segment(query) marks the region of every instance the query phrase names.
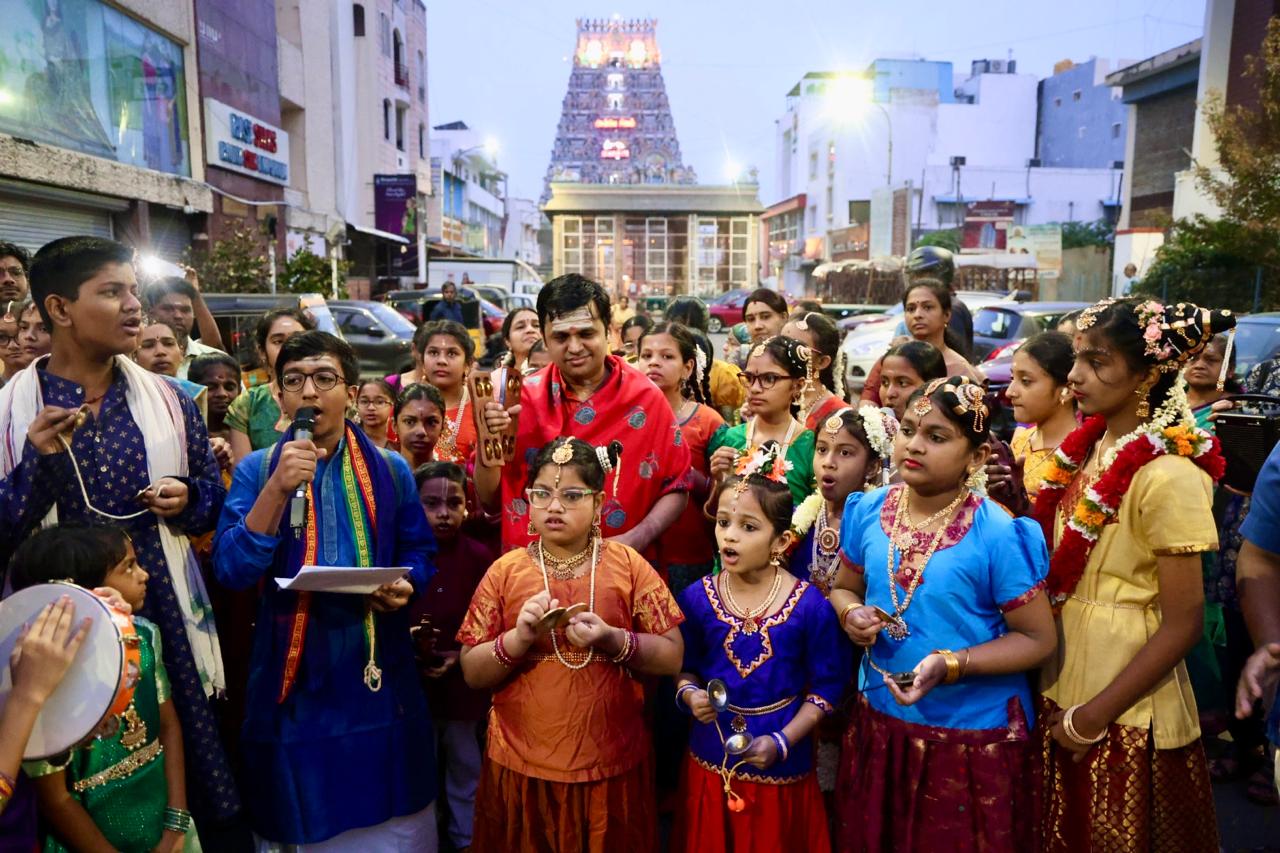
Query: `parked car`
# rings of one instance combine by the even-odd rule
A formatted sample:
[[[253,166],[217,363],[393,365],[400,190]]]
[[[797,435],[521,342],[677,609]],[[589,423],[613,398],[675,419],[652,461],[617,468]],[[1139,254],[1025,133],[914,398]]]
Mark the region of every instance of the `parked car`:
[[[267,311],[278,308],[300,308],[309,314],[320,330],[343,336],[323,296],[319,294],[230,294],[208,293],[203,295],[205,303],[214,317],[227,350],[246,368],[256,366],[257,360],[255,336],[258,322]]]
[[[724,329],[742,321],[745,300],[751,291],[746,289],[735,289],[706,300],[709,311],[709,333],[719,333]]]
[[[509,312],[518,308],[535,308],[536,297],[525,294],[512,294],[497,285],[483,285],[473,284],[466,287],[474,291],[480,298],[488,301],[505,312]]]
[[[973,317],[974,333],[973,357],[977,361],[984,360],[997,350],[1015,341],[1026,339],[1041,332],[1054,329],[1061,318],[1068,313],[1088,307],[1090,303],[1080,302],[1015,302],[986,305],[975,312]]]
[[[822,303],[823,313],[829,317],[839,325],[844,321],[857,317],[870,317],[883,314],[890,306],[884,305],[878,305],[843,303]]]
[[[407,372],[413,368],[412,341],[416,327],[396,310],[381,302],[349,300],[336,300],[329,303],[330,308],[347,340],[357,352],[362,376],[380,376]]]
[[[1236,357],[1236,376],[1243,379],[1251,369],[1259,363],[1268,359],[1280,357],[1280,312],[1270,312],[1238,317],[1234,349]]]
[[[904,336],[908,333],[899,328],[904,308],[900,303],[891,307],[880,315],[872,315],[853,331],[847,333],[841,347],[846,359],[846,387],[852,391],[860,393],[873,366],[889,347],[896,336]],[[955,295],[974,313],[984,306],[999,303],[1013,305],[1016,294],[996,292],[962,291]]]

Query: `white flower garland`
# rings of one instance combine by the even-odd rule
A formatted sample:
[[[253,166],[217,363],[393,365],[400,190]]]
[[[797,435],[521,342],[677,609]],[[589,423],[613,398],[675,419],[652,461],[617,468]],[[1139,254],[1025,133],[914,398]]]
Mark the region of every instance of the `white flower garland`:
[[[871,449],[881,460],[887,460],[892,454],[893,439],[898,430],[897,420],[883,410],[868,403],[862,403],[856,412],[862,421],[864,430]]]
[[[791,523],[791,528],[799,538],[803,538],[816,522],[817,518],[825,504],[825,500],[819,492],[809,495],[794,511]]]

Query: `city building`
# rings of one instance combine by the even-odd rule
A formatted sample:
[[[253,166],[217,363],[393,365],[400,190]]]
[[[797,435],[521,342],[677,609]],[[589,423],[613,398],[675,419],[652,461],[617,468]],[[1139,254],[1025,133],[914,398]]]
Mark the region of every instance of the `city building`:
[[[275,0],[243,0],[237,5],[221,0],[197,0],[193,3],[199,40],[199,111],[204,123],[205,180],[214,193],[213,207],[200,234],[200,243],[222,241],[232,229],[249,228],[282,258],[287,219],[280,215],[284,209],[285,189],[295,177],[290,136],[281,126],[281,81],[277,49],[277,13]],[[184,235],[176,243],[184,247],[190,242],[190,235]]]
[[[485,141],[463,121],[434,126],[430,142],[430,160],[433,194],[428,203],[426,233],[429,252],[443,256],[508,257],[503,250],[507,218],[506,197],[507,175],[497,167],[495,143]]]
[[[656,41],[656,20],[623,20],[617,16],[606,20],[578,20],[572,69],[548,169],[542,203],[550,199],[552,182],[599,184],[694,184],[697,178],[693,170],[684,166],[661,71],[661,55]]]
[[[350,289],[371,295],[425,279],[424,234],[418,227],[418,212],[426,209],[432,181],[427,95],[426,0],[369,0],[350,4],[338,3],[330,80],[335,92],[335,168],[337,176],[337,206],[349,228],[347,254],[352,264]]]
[[[1055,66],[1053,75],[1040,81],[1038,95],[1037,156],[1042,166],[1053,168],[1109,168],[1124,160],[1126,134],[1127,108],[1121,100],[1119,89],[1106,83],[1106,78],[1117,66],[1107,60],[1094,57],[1080,64],[1066,59]],[[1120,68],[1131,63],[1121,61]]]
[[[1198,38],[1112,73],[1106,83],[1119,88],[1129,113],[1125,160],[1127,165],[1122,186],[1122,205],[1116,231],[1114,264],[1116,287],[1125,267],[1132,262],[1142,275],[1164,241],[1164,230],[1174,217],[1177,177],[1191,168],[1202,43]]]
[[[542,265],[542,255],[539,243],[539,234],[543,227],[544,218],[537,202],[530,199],[512,198],[507,200],[507,218],[501,256],[522,261],[535,268]]]
[[[579,20],[571,73],[550,162],[542,209],[551,224],[552,274],[579,273],[629,296],[692,293],[709,296],[736,288],[753,288],[759,280],[759,216],[762,211],[754,178],[725,186],[698,186],[694,170],[683,163],[662,75],[655,20],[623,20],[617,16],[608,20]]]
[[[1017,72],[1015,60],[976,60],[967,76],[955,85],[951,63],[909,59],[878,59],[862,72],[810,72],[787,95],[786,111],[777,122],[778,200],[763,218],[768,241],[761,259],[767,274],[789,293],[801,294],[809,287],[811,272],[824,261],[866,259],[907,252],[922,233],[962,226],[970,206],[977,201],[1009,204],[1014,225],[1103,219],[1117,204],[1120,172],[1110,164],[1101,168],[1048,168],[1037,159],[1037,79]]]
[[[4,25],[0,29],[0,220],[0,237],[33,250],[51,239],[82,233],[120,239],[145,251],[172,256],[185,249],[199,215],[213,210],[213,193],[205,183],[204,144],[197,76],[196,22],[191,4],[156,2],[152,0],[82,1],[71,15],[55,4],[6,3]]]

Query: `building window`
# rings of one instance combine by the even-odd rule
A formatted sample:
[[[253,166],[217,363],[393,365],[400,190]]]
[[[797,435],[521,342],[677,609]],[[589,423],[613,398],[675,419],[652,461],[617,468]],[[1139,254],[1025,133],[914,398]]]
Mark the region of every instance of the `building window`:
[[[1078,127],[1077,135],[1078,139],[1084,139],[1086,135],[1087,129],[1086,125]]]
[[[391,140],[391,103],[389,99],[383,99],[382,105],[384,132],[384,139]]]
[[[420,159],[426,159],[426,140],[425,125],[419,122],[418,129],[418,155]]]
[[[379,13],[379,34],[380,50],[384,56],[390,56],[392,48],[391,41],[391,29],[389,17],[384,13]]]
[[[1074,90],[1072,96],[1072,101],[1079,102],[1082,98],[1082,90]]]
[[[809,158],[809,179],[812,180],[816,179],[818,174],[818,161],[819,159],[817,151],[811,151]]]
[[[359,37],[365,36],[365,10],[363,4],[355,3],[353,6],[353,26],[354,36]]]
[[[624,95],[620,93],[611,93],[607,95],[608,110],[622,110],[624,107]]]
[[[807,208],[807,231],[812,232],[817,230],[817,205],[809,205]]]
[[[1062,99],[1059,97],[1054,97],[1054,107],[1062,107]]]
[[[1122,124],[1117,122],[1112,124],[1111,129],[1111,136],[1114,140],[1120,138],[1122,129]]]
[[[394,78],[397,86],[405,89],[409,88],[409,74],[405,54],[403,40],[400,32],[397,28],[392,34],[392,53]]]
[[[607,85],[609,90],[622,90],[624,87],[624,75],[620,73],[611,73],[607,75]]]
[[[424,55],[422,51],[417,51],[417,90],[418,100],[424,104],[426,100],[426,76],[427,68]]]

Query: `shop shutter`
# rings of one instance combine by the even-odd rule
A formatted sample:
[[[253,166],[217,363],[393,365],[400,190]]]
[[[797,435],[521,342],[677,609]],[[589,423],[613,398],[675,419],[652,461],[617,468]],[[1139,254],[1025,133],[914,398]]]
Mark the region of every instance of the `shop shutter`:
[[[26,248],[33,253],[46,243],[59,237],[86,235],[110,238],[114,235],[109,211],[69,205],[30,198],[0,194],[0,240],[15,243]]]

